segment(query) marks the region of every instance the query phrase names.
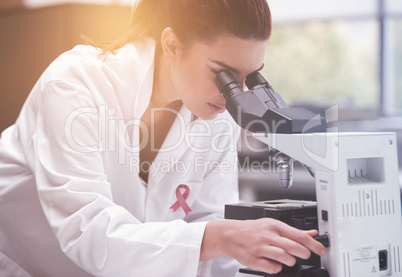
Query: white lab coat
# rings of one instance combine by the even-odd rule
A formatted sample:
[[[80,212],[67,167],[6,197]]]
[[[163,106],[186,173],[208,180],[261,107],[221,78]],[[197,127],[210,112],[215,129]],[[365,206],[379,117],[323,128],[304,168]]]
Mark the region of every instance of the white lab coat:
[[[155,159],[147,185],[140,179],[138,173],[139,120],[147,107],[152,93],[155,43],[150,39],[126,45],[115,54],[111,54],[104,60],[98,58],[99,52],[91,46],[78,46],[56,59],[43,74],[31,92],[16,123],[1,134],[0,149],[0,276],[24,276],[29,274],[40,277],[87,276],[184,276],[209,276],[210,262],[199,263],[200,248],[206,222],[222,218],[224,204],[238,201],[235,147],[238,129],[226,112],[210,122],[194,118],[189,110],[183,106],[164,142],[161,151]],[[170,208],[176,201],[176,187],[185,183],[191,190],[186,201],[192,210],[187,216],[181,207],[175,212]]]

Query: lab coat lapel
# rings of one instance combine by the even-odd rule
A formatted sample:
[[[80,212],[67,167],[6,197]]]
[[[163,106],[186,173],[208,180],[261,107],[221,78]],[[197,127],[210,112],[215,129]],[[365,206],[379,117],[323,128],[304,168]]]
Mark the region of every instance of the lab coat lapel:
[[[134,74],[140,74],[142,77],[139,86],[138,91],[135,97],[133,113],[133,119],[138,122],[134,122],[134,132],[132,136],[132,146],[139,146],[139,123],[148,106],[150,102],[151,97],[153,88],[154,70],[154,66],[155,60],[154,56],[155,54],[155,42],[152,40],[148,40],[146,44],[145,49],[150,49],[143,55],[139,56],[139,63],[135,70]]]
[[[143,115],[149,104],[152,92],[153,84],[153,66],[151,66],[142,83],[139,89],[135,103],[134,114],[133,122],[132,123],[134,127],[132,131],[132,146],[133,154],[139,159],[140,145],[139,136],[141,119]]]
[[[131,124],[133,125],[131,139],[131,155],[134,159],[139,161],[140,145],[139,137],[140,125],[141,119],[149,104],[151,98],[153,86],[154,70],[154,64],[155,60],[154,56],[155,52],[155,42],[151,39],[146,41],[143,47],[143,52],[138,53],[138,62],[133,70],[134,77],[137,73],[140,76],[138,89],[135,97],[133,111],[133,116]],[[142,181],[138,174],[138,179],[142,184]]]
[[[158,184],[166,175],[170,173],[175,172],[175,167],[176,163],[180,160],[188,148],[185,137],[186,137],[186,133],[189,129],[192,122],[192,113],[183,105],[180,110],[169,131],[162,145],[162,147],[155,158],[153,165],[150,172],[148,185],[150,190],[156,184]]]

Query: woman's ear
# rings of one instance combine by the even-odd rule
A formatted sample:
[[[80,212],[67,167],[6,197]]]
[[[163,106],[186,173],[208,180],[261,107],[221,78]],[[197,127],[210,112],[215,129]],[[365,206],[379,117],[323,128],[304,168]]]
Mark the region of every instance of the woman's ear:
[[[179,57],[181,56],[182,50],[182,45],[173,31],[170,27],[166,27],[163,31],[161,35],[161,42],[162,52],[165,57],[169,60],[173,61]]]

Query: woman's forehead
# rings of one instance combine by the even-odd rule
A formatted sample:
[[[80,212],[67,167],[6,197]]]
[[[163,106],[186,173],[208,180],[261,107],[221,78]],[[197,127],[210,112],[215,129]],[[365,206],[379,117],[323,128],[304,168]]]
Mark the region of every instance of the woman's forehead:
[[[259,41],[243,39],[227,35],[223,35],[216,38],[213,43],[206,43],[202,41],[196,41],[192,46],[192,55],[197,55],[201,58],[206,59],[211,63],[233,72],[238,73],[245,71],[253,72],[262,69],[267,41]]]

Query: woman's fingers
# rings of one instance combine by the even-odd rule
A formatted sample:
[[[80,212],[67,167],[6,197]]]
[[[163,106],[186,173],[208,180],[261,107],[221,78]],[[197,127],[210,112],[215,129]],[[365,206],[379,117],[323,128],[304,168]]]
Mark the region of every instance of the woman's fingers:
[[[303,231],[305,232],[309,235],[313,237],[318,235],[318,231],[316,230],[306,230],[308,231]]]
[[[279,263],[284,264],[290,267],[294,266],[296,262],[296,257],[291,254],[282,248],[273,246],[267,246],[262,249],[263,251],[263,257],[270,260],[273,260]]]
[[[297,229],[275,219],[263,218],[263,219],[240,221],[236,221],[214,222],[208,223],[204,237],[202,252],[203,259],[208,259],[219,256],[231,256],[246,266],[269,273],[277,273],[282,269],[282,265],[293,266],[296,262],[296,257],[306,259],[310,257],[312,251],[320,255],[325,255],[325,247],[313,238],[318,233],[315,230],[303,231]],[[209,247],[213,254],[205,255]]]
[[[281,271],[282,269],[282,265],[276,261],[265,258],[262,257],[262,258],[255,259],[255,260],[253,263],[248,265],[250,267],[254,269],[255,270],[257,270],[265,272],[269,274],[275,274]]]
[[[299,243],[285,237],[280,237],[271,244],[274,245],[287,251],[290,255],[301,258],[302,259],[307,259],[310,257],[311,253],[310,249]]]
[[[314,234],[318,234],[314,230],[310,231],[302,231],[285,224],[280,224],[279,231],[279,235],[283,237],[287,238],[299,244],[304,246],[316,254],[321,256],[326,254],[326,250],[324,246],[319,242],[314,239],[311,235]],[[300,250],[302,248],[296,247]]]

